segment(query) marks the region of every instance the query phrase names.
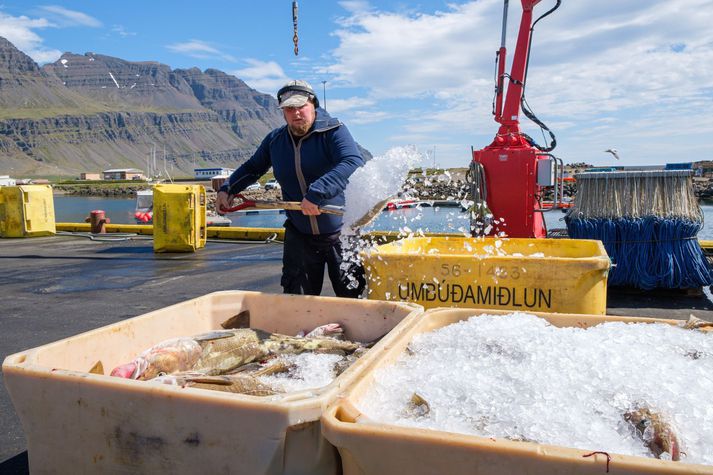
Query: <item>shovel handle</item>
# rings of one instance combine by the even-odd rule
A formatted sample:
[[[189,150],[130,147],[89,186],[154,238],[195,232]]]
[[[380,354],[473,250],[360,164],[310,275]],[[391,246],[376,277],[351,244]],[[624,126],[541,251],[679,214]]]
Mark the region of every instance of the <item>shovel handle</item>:
[[[220,210],[221,213],[229,213],[241,210],[247,208],[255,207],[255,201],[247,198],[241,194],[238,194],[234,196],[243,200],[235,206],[229,208],[225,208],[221,207]]]
[[[248,208],[273,209],[279,209],[294,210],[298,211],[301,210],[301,205],[299,202],[285,201],[259,201],[249,199],[238,193],[236,197],[241,199],[243,201],[237,205],[230,208],[221,208],[221,213],[228,213],[237,211]],[[326,214],[343,215],[344,211],[342,207],[334,205],[327,205],[319,207],[321,212]]]

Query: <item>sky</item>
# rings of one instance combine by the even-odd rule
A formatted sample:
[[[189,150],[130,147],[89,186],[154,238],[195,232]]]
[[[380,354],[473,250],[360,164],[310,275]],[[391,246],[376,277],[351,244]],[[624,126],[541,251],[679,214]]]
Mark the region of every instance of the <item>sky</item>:
[[[56,61],[63,52],[104,54],[132,61],[158,61],[174,68],[215,68],[237,76],[253,88],[273,95],[287,81],[294,78],[309,80],[329,113],[345,123],[357,141],[377,156],[396,146],[415,145],[425,154],[428,166],[467,167],[472,152],[490,144],[499,128],[492,115],[496,51],[500,46],[504,0],[406,2],[390,0],[300,1],[298,12],[299,55],[293,53],[292,0],[171,2],[162,0],[84,1],[0,0],[0,34],[40,64]],[[659,164],[713,159],[713,0],[563,0],[560,8],[535,25],[525,95],[531,110],[557,135],[557,148],[552,152],[566,163],[584,162],[597,166]],[[507,36],[508,58],[512,58],[522,9],[521,2],[514,0],[509,5]],[[536,125],[521,115],[521,128],[543,146],[549,142]],[[554,5],[556,0],[544,0],[533,8],[535,19]],[[619,160],[606,151],[617,149]]]

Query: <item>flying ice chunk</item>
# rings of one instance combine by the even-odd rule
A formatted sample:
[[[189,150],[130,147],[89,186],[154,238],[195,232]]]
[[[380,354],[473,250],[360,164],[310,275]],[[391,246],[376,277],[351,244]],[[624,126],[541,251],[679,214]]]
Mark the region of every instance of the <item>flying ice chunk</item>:
[[[345,191],[346,203],[344,215],[343,235],[355,235],[354,224],[380,202],[398,194],[407,178],[409,170],[414,167],[424,159],[424,155],[414,146],[392,148],[382,155],[377,156],[368,161],[365,165],[354,172]]]

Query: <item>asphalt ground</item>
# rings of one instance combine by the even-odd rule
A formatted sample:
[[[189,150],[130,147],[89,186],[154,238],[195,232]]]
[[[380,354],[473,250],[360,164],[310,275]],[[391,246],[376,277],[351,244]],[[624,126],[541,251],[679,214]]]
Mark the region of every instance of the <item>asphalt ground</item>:
[[[93,241],[83,237],[56,236],[26,239],[0,239],[0,359],[17,352],[42,345],[216,291],[227,290],[247,290],[280,293],[282,245],[277,243],[208,242],[206,246],[194,253],[176,253],[154,254],[152,240]],[[26,442],[22,428],[0,375],[0,446],[0,473],[27,473]],[[334,295],[327,278],[323,295]]]
[[[176,253],[154,254],[151,237],[136,236],[130,239],[116,235],[106,235],[106,241],[74,236],[60,236],[25,239],[0,239],[0,360],[14,353],[58,340],[216,291],[227,290],[246,290],[279,293],[282,249],[279,243],[209,241],[205,247],[193,253]],[[685,319],[692,313],[702,319],[713,321],[713,303],[701,292],[664,291],[646,292],[623,289],[609,289],[607,314]],[[0,473],[28,473],[26,441],[0,372],[0,439]],[[323,295],[335,295],[326,277]]]

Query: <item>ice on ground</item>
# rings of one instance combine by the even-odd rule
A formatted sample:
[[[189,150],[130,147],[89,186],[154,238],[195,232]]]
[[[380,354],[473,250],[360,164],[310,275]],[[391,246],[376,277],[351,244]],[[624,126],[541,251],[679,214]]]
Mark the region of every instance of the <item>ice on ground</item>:
[[[610,321],[587,329],[573,327],[557,328],[545,320],[523,312],[506,316],[482,315],[415,336],[408,348],[393,365],[376,370],[374,383],[356,404],[368,421],[541,443],[597,451],[651,457],[650,451],[622,417],[627,411],[643,405],[662,414],[671,421],[681,444],[682,462],[713,465],[713,406],[709,403],[713,388],[713,332],[692,331],[665,324],[630,324]],[[431,411],[418,417],[406,409],[415,392],[427,402]]]

